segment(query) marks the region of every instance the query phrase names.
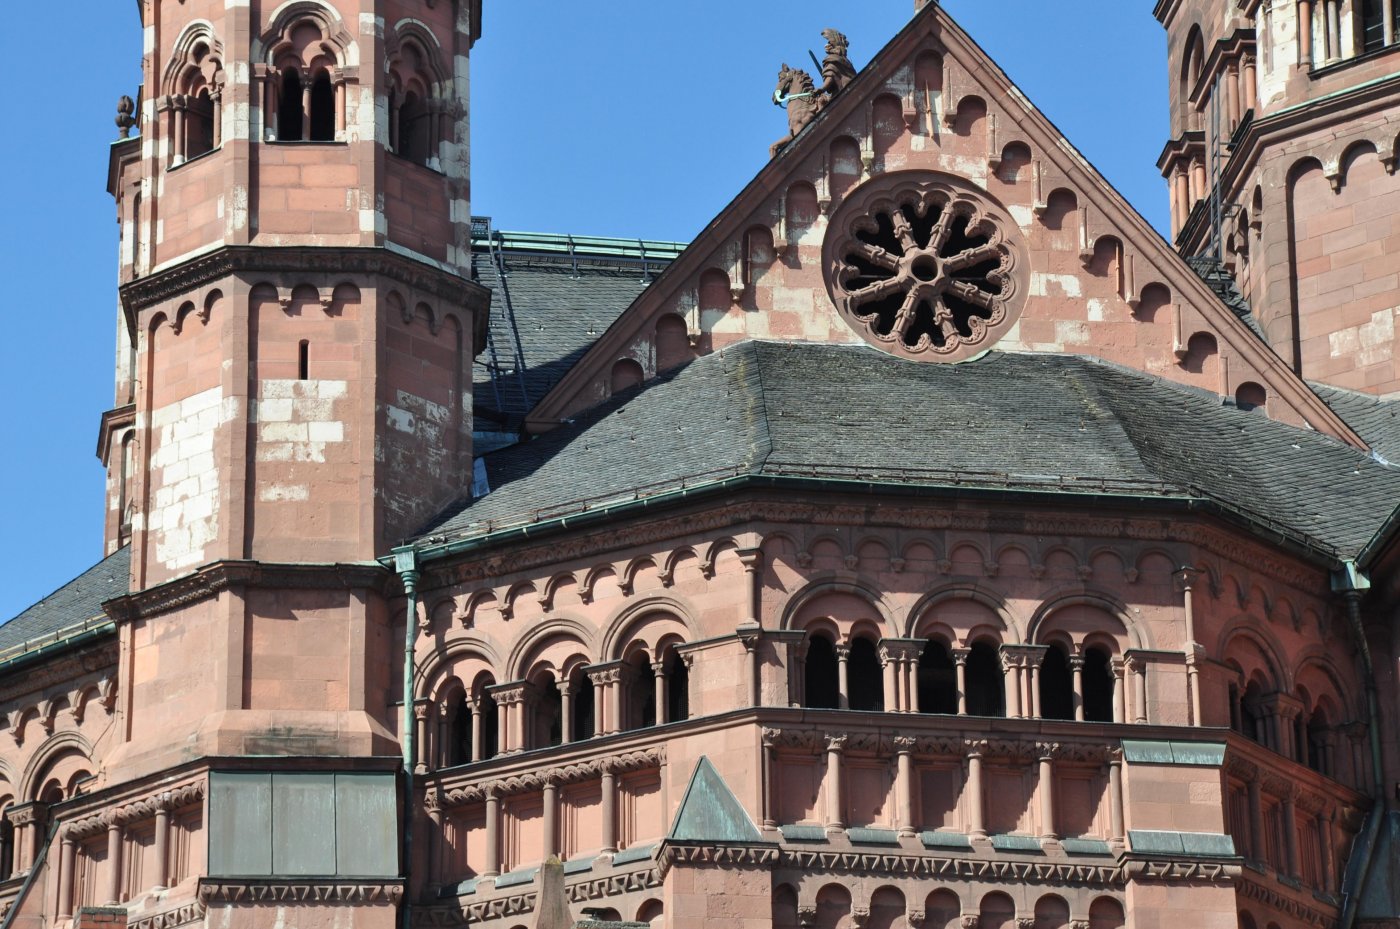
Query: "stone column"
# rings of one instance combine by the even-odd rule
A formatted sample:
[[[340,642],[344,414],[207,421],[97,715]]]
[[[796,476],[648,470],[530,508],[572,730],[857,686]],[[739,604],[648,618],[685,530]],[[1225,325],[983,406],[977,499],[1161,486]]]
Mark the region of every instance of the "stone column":
[[[302,116],[301,125],[303,141],[309,141],[311,124],[312,79],[308,72],[302,74]]]
[[[29,874],[34,864],[34,859],[37,854],[37,813],[34,803],[15,808],[11,808],[8,815],[13,828],[15,846],[14,853],[14,866],[11,877],[20,877]]]
[[[1043,743],[1038,745],[1039,763],[1037,790],[1039,795],[1042,824],[1041,834],[1043,839],[1058,840],[1059,836],[1056,825],[1054,789],[1054,757],[1058,749],[1057,745]]]
[[[167,889],[168,883],[170,824],[170,811],[167,806],[163,805],[157,809],[155,820],[154,845],[155,870],[153,885],[153,889],[160,890]]]
[[[1257,109],[1258,105],[1257,74],[1257,62],[1255,56],[1248,53],[1244,58],[1243,73],[1243,106],[1245,112]]]
[[[651,662],[654,678],[655,719],[657,725],[662,725],[670,721],[667,714],[667,677],[664,659]]]
[[[601,777],[601,813],[602,827],[600,852],[604,854],[615,854],[617,850],[617,793],[616,776],[611,767],[605,767]]]
[[[1301,66],[1310,69],[1313,63],[1313,49],[1312,45],[1313,29],[1313,0],[1299,0],[1297,13],[1298,17],[1299,57]]]
[[[60,922],[71,917],[73,909],[73,883],[75,866],[76,844],[73,838],[65,830],[61,843],[56,920]]]
[[[1112,658],[1110,665],[1110,671],[1113,681],[1113,723],[1122,723],[1126,721],[1126,705],[1124,679],[1124,660],[1120,658]]]
[[[543,855],[546,859],[559,854],[558,804],[558,786],[554,778],[547,778],[543,788]]]
[[[1333,62],[1341,59],[1343,52],[1342,37],[1340,17],[1340,0],[1324,0],[1327,15],[1326,24],[1328,61]]]
[[[914,738],[902,736],[894,738],[894,745],[896,753],[896,789],[898,824],[899,836],[915,836],[913,792],[913,776],[912,753],[916,743]]]
[[[985,741],[967,741],[965,745],[967,761],[967,793],[968,799],[969,835],[975,839],[986,839],[987,835],[985,824],[983,801],[983,757],[986,747]]]
[[[1192,181],[1195,191],[1192,198],[1194,202],[1205,198],[1209,192],[1205,163],[1199,156],[1193,159],[1191,170]]]
[[[1082,655],[1069,656],[1068,663],[1072,673],[1072,697],[1075,721],[1084,721],[1085,717],[1083,678],[1083,672],[1085,661]]]
[[[850,649],[848,644],[841,643],[834,646],[834,650],[838,661],[838,706],[842,709],[849,709],[849,691],[848,662]]]
[[[434,768],[444,768],[450,766],[453,752],[458,748],[451,745],[452,732],[449,722],[452,707],[448,700],[442,700],[437,702],[437,720],[434,757]]]
[[[970,648],[953,648],[951,650],[956,669],[957,714],[961,716],[967,715],[967,699],[966,665],[970,652]]]
[[[608,686],[609,674],[607,669],[586,671],[587,676],[594,688],[594,737],[607,735],[608,697]]]
[[[1023,714],[1022,707],[1020,662],[1007,651],[1004,645],[1000,653],[1000,658],[1004,676],[1004,683],[1006,712],[1007,718],[1021,718]]]
[[[1315,823],[1318,839],[1323,890],[1330,894],[1336,892],[1333,860],[1331,810],[1317,812]]]
[[[335,128],[337,141],[343,140],[347,127],[347,91],[346,82],[343,77],[337,77],[334,82],[335,106]]]
[[[210,98],[212,126],[212,144],[215,149],[219,148],[222,143],[222,92],[217,86],[211,89]]]
[[[560,694],[560,732],[561,744],[569,744],[575,740],[575,736],[573,732],[573,711],[572,707],[573,693],[572,683],[561,673],[555,683]]]
[[[172,96],[173,121],[171,140],[171,166],[178,166],[184,163],[186,159],[186,132],[185,97],[181,95]]]
[[[1291,787],[1284,792],[1282,799],[1283,826],[1285,833],[1286,865],[1287,874],[1295,880],[1299,879],[1301,872],[1300,868],[1297,835],[1296,798],[1297,793],[1296,788]]]
[[[1224,111],[1225,110],[1227,132],[1223,134],[1228,138],[1239,124],[1240,120],[1240,82],[1238,62],[1231,62],[1226,69],[1224,90],[1226,95]]]
[[[1388,46],[1396,42],[1395,25],[1396,21],[1395,8],[1395,0],[1382,0],[1382,9],[1384,44]]]
[[[760,646],[763,630],[754,622],[739,630],[738,637],[746,652],[747,668],[747,677],[749,684],[749,702],[752,707],[762,706]],[[845,666],[844,662],[841,666],[844,675]],[[846,692],[843,687],[842,694]]]
[[[884,710],[892,712],[901,712],[896,674],[897,658],[888,647],[882,644],[879,649],[879,656],[882,666],[885,703]]]
[[[762,820],[762,828],[766,831],[776,830],[779,825],[777,821],[778,802],[777,743],[778,731],[770,728],[764,728],[761,735],[763,748],[763,772],[762,797],[763,801]]]
[[[263,92],[262,119],[262,137],[265,142],[275,141],[277,130],[277,115],[276,111],[279,94],[277,85],[278,79],[278,73],[269,69],[263,76],[262,86]]]
[[[468,701],[467,706],[471,716],[471,726],[472,740],[470,761],[474,763],[482,760],[483,752],[483,720],[479,698]]]
[[[845,830],[843,800],[842,765],[844,747],[848,736],[842,735],[826,735],[827,763],[825,785],[827,796],[827,819],[826,828],[828,832]]]
[[[1249,808],[1249,821],[1253,858],[1258,861],[1266,860],[1266,847],[1264,839],[1262,798],[1257,776],[1249,780],[1247,787]]]
[[[122,848],[122,825],[113,818],[108,824],[107,839],[107,849],[106,886],[104,895],[104,905],[117,905],[121,900]]]
[[[1126,668],[1132,676],[1134,691],[1133,721],[1138,724],[1144,724],[1148,723],[1147,704],[1146,673],[1147,666],[1144,659],[1140,656],[1133,655],[1126,658]]]
[[[1111,842],[1115,849],[1121,850],[1125,845],[1124,812],[1124,801],[1122,777],[1123,756],[1121,749],[1113,749],[1109,755],[1110,819]]]
[[[426,700],[415,701],[413,708],[416,745],[414,769],[415,774],[424,774],[428,771],[427,758],[429,757],[428,744],[427,720],[429,704]]]
[[[481,877],[494,877],[500,875],[500,829],[501,821],[499,787],[493,784],[487,784],[485,796],[485,829],[486,859],[481,873]]]

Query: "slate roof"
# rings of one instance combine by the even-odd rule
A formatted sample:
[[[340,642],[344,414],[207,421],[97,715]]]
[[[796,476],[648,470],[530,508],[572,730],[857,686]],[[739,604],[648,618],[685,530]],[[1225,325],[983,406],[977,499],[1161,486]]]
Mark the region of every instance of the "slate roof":
[[[1188,265],[1211,289],[1227,308],[1243,321],[1250,330],[1262,340],[1267,341],[1264,333],[1253,314],[1251,305],[1241,292],[1233,276],[1218,260],[1207,257],[1189,257],[1184,259]]]
[[[472,268],[475,279],[492,291],[490,331],[500,372],[493,385],[490,351],[478,358],[474,373],[474,401],[480,414],[501,423],[522,417],[543,397],[681,249],[678,243],[542,235],[491,231],[483,226],[474,238]],[[513,354],[517,343],[523,363],[523,376]]]
[[[1382,400],[1372,395],[1310,381],[1309,386],[1325,402],[1378,454],[1389,462],[1400,464],[1400,400]]]
[[[127,593],[129,581],[130,549],[128,545],[120,549],[40,601],[0,626],[0,661],[106,621],[101,605],[104,601]]]
[[[1364,546],[1400,498],[1400,468],[1390,468],[1335,440],[1223,405],[1217,396],[1086,357],[992,352],[972,363],[941,365],[900,360],[868,347],[754,341],[716,352],[616,398],[553,432],[485,457],[492,494],[448,512],[423,534],[433,541],[462,539],[736,476],[799,477],[884,482],[907,486],[1190,498],[1211,501],[1332,555],[1350,556]]]

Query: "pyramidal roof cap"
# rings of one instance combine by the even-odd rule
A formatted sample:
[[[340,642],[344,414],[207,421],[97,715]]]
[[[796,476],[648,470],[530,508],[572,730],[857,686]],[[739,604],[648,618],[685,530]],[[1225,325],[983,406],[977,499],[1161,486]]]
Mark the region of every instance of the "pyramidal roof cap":
[[[706,756],[701,756],[697,763],[667,839],[678,842],[731,843],[764,843],[763,837],[731,790]]]

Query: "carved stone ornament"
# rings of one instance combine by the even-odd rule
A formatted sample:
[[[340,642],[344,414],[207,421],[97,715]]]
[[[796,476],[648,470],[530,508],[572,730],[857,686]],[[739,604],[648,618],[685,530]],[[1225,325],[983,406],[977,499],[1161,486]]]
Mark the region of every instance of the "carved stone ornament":
[[[886,173],[857,189],[841,206],[828,227],[822,259],[830,295],[845,320],[868,342],[892,354],[920,360],[959,361],[980,353],[998,340],[1018,319],[1028,291],[1029,264],[1019,228],[1002,207],[975,186],[953,176],[928,170]]]

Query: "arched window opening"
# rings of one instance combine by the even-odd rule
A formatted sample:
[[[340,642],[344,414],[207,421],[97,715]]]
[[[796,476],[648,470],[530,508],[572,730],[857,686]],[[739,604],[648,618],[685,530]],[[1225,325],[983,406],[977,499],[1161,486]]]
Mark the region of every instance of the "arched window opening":
[[[570,675],[571,701],[571,740],[576,741],[593,737],[595,733],[594,686],[581,665],[575,667]]]
[[[1363,54],[1380,50],[1385,47],[1384,0],[1361,0],[1361,34]],[[1400,26],[1400,5],[1395,10],[1396,22],[1392,25]]]
[[[1231,682],[1228,688],[1228,693],[1230,720],[1230,728],[1237,733],[1245,734],[1245,730],[1241,705],[1241,696],[1239,687],[1237,683]]]
[[[1262,700],[1261,689],[1257,682],[1251,681],[1247,686],[1241,700],[1241,718],[1244,736],[1260,744],[1268,744],[1266,726],[1267,722]]]
[[[689,670],[685,661],[678,651],[673,648],[668,653],[665,662],[666,676],[667,722],[675,722],[688,719],[690,714],[689,699]]]
[[[316,74],[311,87],[309,115],[310,119],[310,141],[335,141],[336,120],[335,109],[335,92],[328,71],[322,70]]]
[[[970,716],[1001,717],[1005,715],[1005,689],[1003,671],[997,646],[989,642],[981,641],[971,646],[966,665],[967,711]]]
[[[287,68],[281,75],[277,112],[277,141],[301,141],[303,137],[303,93],[300,72],[295,68]]]
[[[838,667],[834,648],[830,639],[823,635],[812,635],[808,641],[804,672],[805,696],[805,705],[810,708],[839,709]]]
[[[1316,709],[1307,722],[1306,732],[1307,764],[1311,769],[1327,776],[1335,777],[1332,762],[1332,752],[1330,740],[1330,728],[1327,720],[1321,709]]]
[[[884,711],[883,674],[881,662],[874,642],[865,638],[856,638],[851,643],[847,666],[848,686],[848,707],[853,710],[870,711]]]
[[[562,741],[562,695],[552,674],[540,675],[534,684],[533,702],[534,706],[534,723],[530,744],[530,748],[542,748],[560,745]]]
[[[1073,682],[1068,656],[1063,646],[1056,644],[1047,648],[1039,673],[1039,693],[1041,717],[1046,719],[1071,720],[1075,719]]]
[[[498,754],[500,741],[499,734],[499,708],[494,696],[487,692],[483,691],[478,704],[478,710],[482,717],[480,730],[482,743],[480,751],[480,760],[487,760],[493,758]]]
[[[15,851],[14,828],[8,817],[10,804],[6,804],[0,811],[0,883],[9,880],[14,870],[14,855]]]
[[[449,720],[447,744],[443,747],[442,758],[443,767],[451,767],[467,763],[472,760],[472,715],[467,696],[463,694],[454,702]]]
[[[188,99],[186,117],[186,135],[185,149],[187,159],[197,158],[215,149],[214,117],[215,109],[207,88]]]
[[[655,674],[648,655],[644,652],[638,652],[627,661],[631,668],[628,684],[628,710],[625,728],[633,729],[650,727],[656,725],[656,713]]]
[[[920,713],[943,714],[953,715],[957,713],[957,690],[956,667],[947,646],[943,642],[929,640],[920,656],[917,673],[917,686],[918,706]]]
[[[1111,657],[1105,650],[1095,647],[1085,649],[1082,676],[1084,719],[1093,722],[1112,722],[1115,680],[1112,672]]]
[[[398,136],[396,140],[396,151],[401,157],[419,164],[426,164],[433,155],[430,128],[431,121],[428,101],[418,93],[408,91],[399,109],[397,124]]]

